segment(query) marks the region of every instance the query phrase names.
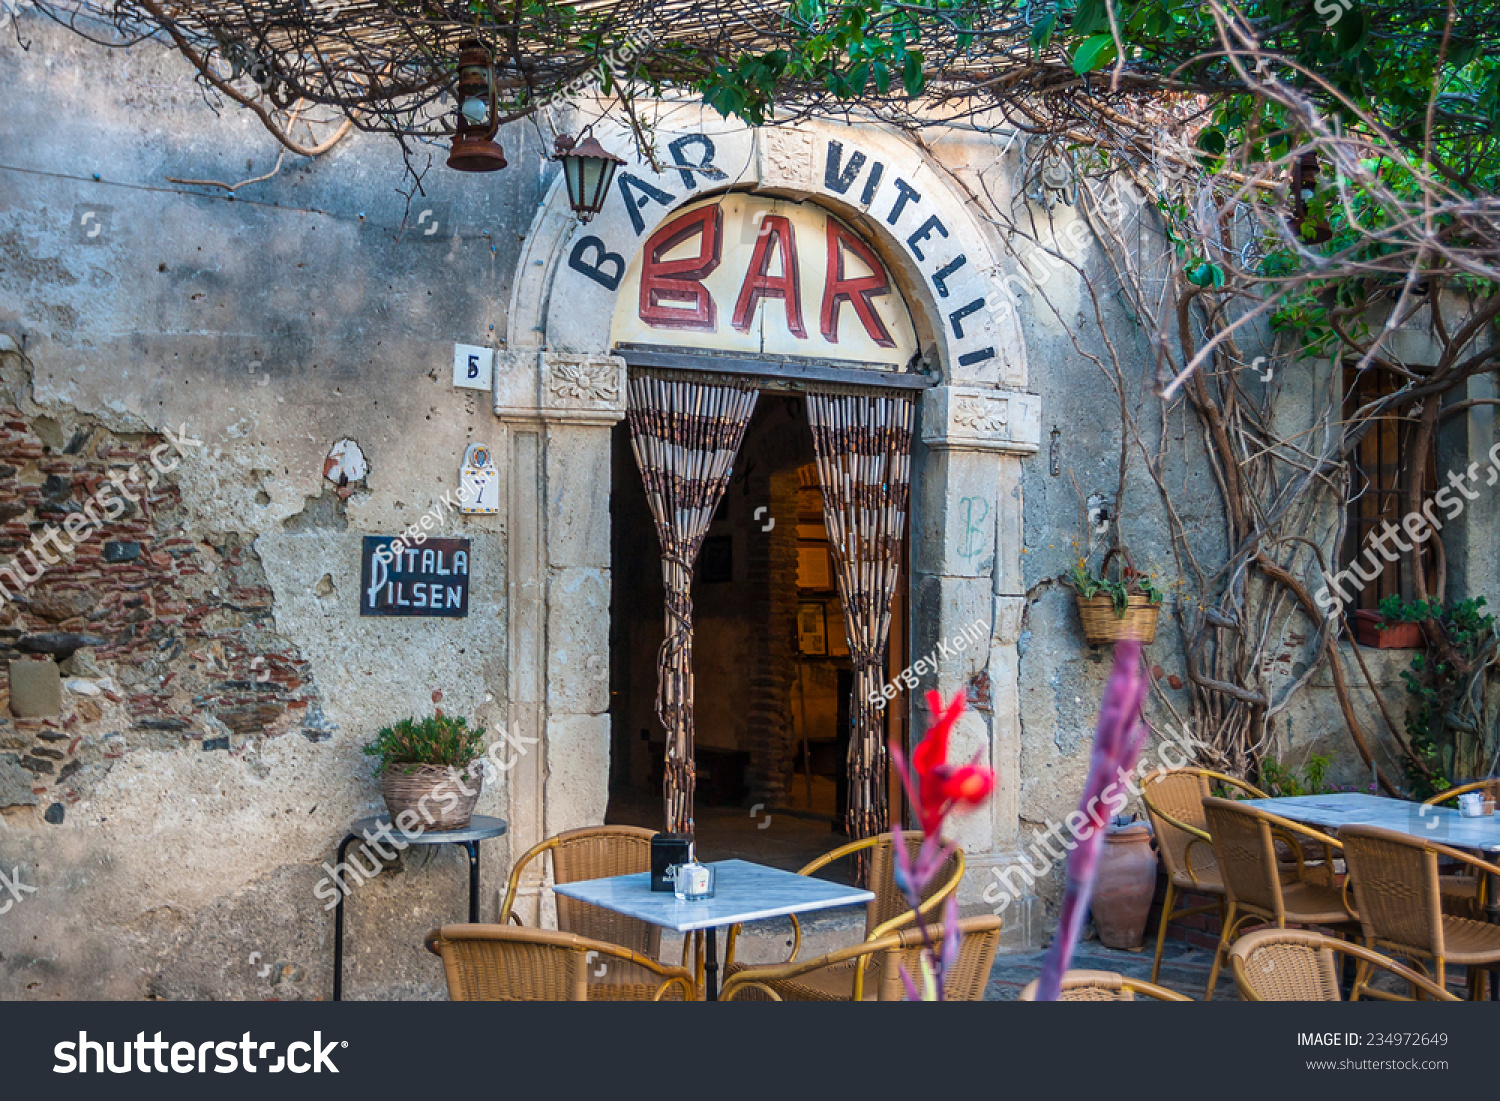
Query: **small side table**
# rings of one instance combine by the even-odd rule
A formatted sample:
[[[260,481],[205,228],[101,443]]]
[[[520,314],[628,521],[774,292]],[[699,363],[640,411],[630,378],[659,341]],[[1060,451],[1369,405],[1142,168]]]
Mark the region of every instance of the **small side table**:
[[[382,845],[391,844],[375,834],[383,825],[390,827],[390,835],[406,845],[461,845],[467,850],[469,862],[469,923],[479,923],[479,846],[481,841],[503,835],[508,831],[508,823],[496,817],[474,815],[467,829],[446,831],[428,830],[420,832],[406,833],[393,826],[388,815],[378,815],[356,821],[338,847],[337,863],[343,865],[348,847],[354,842],[362,840]],[[345,892],[341,888],[336,907],[334,953],[334,978],[333,1001],[342,1001],[342,983]]]

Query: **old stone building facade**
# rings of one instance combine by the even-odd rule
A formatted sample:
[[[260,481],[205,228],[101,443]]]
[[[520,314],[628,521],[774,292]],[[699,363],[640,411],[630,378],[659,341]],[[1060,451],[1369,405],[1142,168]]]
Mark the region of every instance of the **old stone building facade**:
[[[0,563],[174,438],[190,437],[173,469],[2,607],[4,659],[55,663],[60,690],[10,683],[0,734],[0,866],[37,888],[0,919],[0,997],[327,997],[333,922],[312,894],[350,821],[380,809],[379,788],[359,747],[383,724],[435,708],[469,716],[518,750],[478,809],[507,819],[510,833],[484,848],[482,915],[492,916],[512,858],[546,835],[604,820],[620,790],[652,791],[651,681],[660,629],[658,558],[623,425],[633,368],[740,374],[764,393],[744,446],[761,465],[742,469],[711,532],[729,588],[698,593],[699,744],[747,759],[741,805],[781,805],[812,784],[812,748],[787,735],[839,694],[835,611],[799,634],[806,535],[819,521],[803,505],[813,457],[800,400],[810,385],[901,389],[918,401],[907,548],[888,673],[925,657],[920,686],[969,697],[952,756],[980,756],[1001,778],[995,799],[956,831],[969,859],[961,900],[974,910],[1035,828],[1067,813],[1085,767],[1105,658],[1083,646],[1060,575],[1071,562],[1082,497],[1113,492],[1120,448],[1100,379],[1063,326],[1086,308],[1067,271],[1048,282],[1051,307],[998,308],[997,286],[1020,266],[986,204],[1025,202],[1020,146],[1011,132],[949,129],[925,144],[875,124],[745,128],[686,100],[654,105],[655,163],[631,153],[599,218],[581,226],[529,124],[501,131],[511,168],[486,177],[431,171],[409,205],[395,145],[361,136],[241,191],[171,182],[260,176],[277,157],[251,118],[205,106],[175,55],[105,52],[28,19],[32,50],[0,44],[0,160]],[[725,195],[783,215],[800,236],[802,338],[783,296],[762,296],[761,329],[729,325],[760,237],[726,214],[709,295],[722,320],[712,336],[642,328],[642,250],[660,228]],[[402,858],[349,901],[352,997],[439,996],[443,981],[420,936],[464,905],[461,859],[442,851]],[[437,534],[471,541],[470,604],[462,619],[360,616],[361,537],[397,533],[434,514]],[[898,355],[852,354],[857,294],[826,300],[838,259],[864,247],[891,282],[878,310]],[[501,490],[495,515],[460,515],[442,504],[474,443],[494,454]],[[1214,540],[1212,478],[1185,460],[1178,508]],[[1005,912],[1011,943],[1040,941],[1051,880]],[[494,351],[490,391],[453,386],[454,344]],[[1330,742],[1337,711],[1315,692],[1292,737]],[[327,476],[330,451],[351,439],[369,469],[342,484]],[[889,710],[894,735],[920,733],[919,693],[903,693]],[[594,132],[613,151],[632,149],[627,128],[606,116]],[[1494,538],[1493,501],[1472,512],[1473,545]],[[1077,211],[1058,206],[1054,231],[1087,243]],[[1164,534],[1145,521],[1136,546],[1165,560]],[[1152,660],[1174,673],[1173,632],[1165,628]],[[820,646],[831,661],[801,670],[795,651]]]

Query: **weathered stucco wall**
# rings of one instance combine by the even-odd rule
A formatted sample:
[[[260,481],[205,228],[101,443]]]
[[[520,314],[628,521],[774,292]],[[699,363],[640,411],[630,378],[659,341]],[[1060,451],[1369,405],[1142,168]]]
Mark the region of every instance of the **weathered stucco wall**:
[[[68,630],[107,638],[72,659],[91,686],[68,692],[56,719],[0,721],[0,863],[38,890],[0,919],[0,997],[328,997],[333,920],[312,893],[349,821],[380,808],[378,785],[358,747],[382,724],[440,706],[494,729],[505,699],[505,539],[497,517],[446,517],[438,534],[471,538],[474,564],[469,616],[459,621],[358,616],[360,534],[400,532],[453,491],[465,446],[499,434],[484,394],[451,387],[452,343],[488,343],[502,316],[521,237],[546,179],[526,129],[502,135],[513,168],[478,180],[434,168],[412,213],[428,204],[447,219],[435,236],[398,232],[404,213],[402,166],[394,143],[355,135],[317,162],[288,157],[279,175],[227,198],[219,189],[173,185],[165,177],[234,181],[271,170],[278,150],[246,112],[208,110],[180,60],[159,51],[104,51],[23,15],[29,53],[8,37],[0,52],[6,106],[0,132],[0,328],[15,351],[4,355],[6,554],[89,496],[100,477],[146,454],[162,429],[183,426],[198,441],[138,514],[106,526],[78,557],[84,574],[52,569],[4,609],[7,657],[26,636]],[[464,862],[448,849],[413,858],[356,891],[350,906],[349,992],[354,996],[437,995],[442,984],[419,942],[434,916],[463,910]],[[371,471],[344,499],[322,475],[329,447],[345,436],[359,443]],[[486,849],[487,914],[510,863],[503,840]],[[505,814],[504,784],[482,797],[480,812]],[[106,543],[139,543],[138,557],[107,561]]]

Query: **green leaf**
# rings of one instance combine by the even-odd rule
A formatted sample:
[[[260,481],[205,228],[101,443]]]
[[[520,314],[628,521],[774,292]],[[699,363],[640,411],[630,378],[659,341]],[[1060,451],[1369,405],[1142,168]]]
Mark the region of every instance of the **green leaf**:
[[[1108,9],[1106,0],[1079,0],[1072,22],[1071,29],[1074,36],[1087,36],[1109,26]]]
[[[1363,12],[1355,8],[1346,12],[1336,25],[1335,47],[1340,54],[1346,56],[1352,55],[1363,46],[1368,30],[1368,21]]]
[[[1192,269],[1187,276],[1190,283],[1198,286],[1219,288],[1224,285],[1225,273],[1219,265],[1204,261]]]
[[[1057,20],[1057,13],[1053,11],[1039,20],[1032,29],[1029,38],[1029,44],[1033,55],[1039,55],[1051,43]]]
[[[919,51],[909,50],[906,55],[902,76],[903,87],[908,95],[914,97],[920,94],[925,85],[925,77],[922,70],[923,56]]]
[[[1089,38],[1079,47],[1074,56],[1073,65],[1075,73],[1081,74],[1102,68],[1115,60],[1117,53],[1113,37],[1108,34],[1098,34]]]

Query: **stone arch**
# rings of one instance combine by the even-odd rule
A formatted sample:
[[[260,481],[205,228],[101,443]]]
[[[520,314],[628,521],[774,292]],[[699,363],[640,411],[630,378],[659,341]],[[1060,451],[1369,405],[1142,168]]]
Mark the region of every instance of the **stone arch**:
[[[819,202],[855,227],[882,255],[919,323],[919,331],[946,384],[1023,390],[1027,382],[1025,343],[1014,310],[998,309],[992,277],[1002,267],[987,230],[971,213],[966,199],[916,145],[889,128],[821,123],[751,129],[696,106],[668,109],[656,129],[658,167],[636,155],[618,172],[609,203],[593,222],[581,226],[571,214],[561,180],[555,181],[527,236],[512,294],[507,341],[508,348],[534,347],[563,354],[593,356],[608,354],[608,319],[613,316],[617,280],[651,231],[679,207],[719,190],[742,189]],[[596,129],[607,147],[631,150],[632,138],[625,128],[605,118]]]

